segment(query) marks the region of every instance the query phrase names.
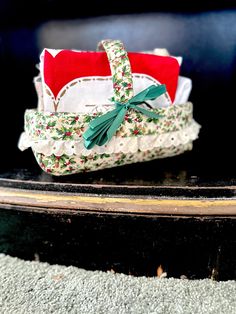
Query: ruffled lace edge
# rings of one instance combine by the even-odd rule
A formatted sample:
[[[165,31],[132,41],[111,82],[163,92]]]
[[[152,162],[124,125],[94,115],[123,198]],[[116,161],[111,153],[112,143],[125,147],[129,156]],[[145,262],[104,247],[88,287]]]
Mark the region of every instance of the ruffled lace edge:
[[[97,146],[90,150],[87,150],[84,146],[83,140],[81,139],[77,141],[71,140],[41,140],[37,141],[33,140],[24,131],[21,135],[18,144],[19,149],[22,151],[30,147],[36,152],[49,156],[53,154],[59,156],[65,154],[69,156],[74,155],[82,155],[87,156],[93,153],[101,154],[108,153],[106,154],[117,153],[134,153],[138,151],[147,151],[156,148],[167,148],[172,146],[176,146],[190,142],[198,138],[199,131],[201,127],[194,119],[191,124],[181,130],[174,132],[170,132],[158,135],[150,135],[131,137],[124,138],[114,137],[112,139],[108,144],[101,147]]]

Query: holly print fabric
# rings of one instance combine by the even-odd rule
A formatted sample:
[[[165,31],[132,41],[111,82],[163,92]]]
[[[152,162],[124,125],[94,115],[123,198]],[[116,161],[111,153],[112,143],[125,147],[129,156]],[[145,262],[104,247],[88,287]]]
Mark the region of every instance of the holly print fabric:
[[[138,151],[134,153],[130,153],[102,154],[93,153],[87,156],[83,155],[75,155],[69,156],[65,154],[61,156],[49,155],[51,156],[46,156],[40,153],[34,152],[37,161],[39,165],[44,171],[48,173],[56,176],[73,174],[81,172],[85,172],[120,166],[133,163],[148,161],[153,159],[174,156],[180,154],[184,151],[192,149],[192,142],[182,145],[174,146],[167,148],[157,148],[152,150],[148,150],[144,152]]]
[[[124,48],[123,43],[117,40],[114,41],[110,40],[102,40],[98,45],[98,49],[101,49],[103,47],[107,54],[111,70],[112,77],[113,81],[114,101],[121,103],[126,103],[129,99],[133,97],[133,87],[131,67],[127,53]]]
[[[32,109],[26,110],[25,117],[25,129],[27,133],[32,140],[44,140],[48,139],[59,140],[79,140],[82,136],[83,132],[87,129],[90,121],[102,114],[102,113],[85,114],[81,115],[74,113],[59,113],[41,112]],[[192,122],[192,112],[193,108],[192,103],[189,102],[185,104],[171,106],[167,108],[159,108],[152,111],[156,113],[162,117],[159,119],[152,119],[132,109],[127,112],[123,123],[117,131],[116,136],[122,138],[146,135],[156,135],[181,130]]]
[[[146,161],[158,158],[162,158],[176,155],[192,148],[192,141],[197,138],[200,127],[192,118],[193,105],[190,103],[179,105],[174,105],[167,108],[161,108],[155,111],[163,117],[160,119],[151,119],[133,110],[128,112],[123,123],[116,133],[112,140],[106,145],[88,150],[84,147],[82,138],[83,132],[87,129],[89,122],[99,115],[99,113],[94,115],[79,115],[75,113],[45,113],[34,110],[27,110],[25,114],[25,131],[26,139],[22,139],[26,146],[31,146],[33,150],[38,163],[43,170],[54,175],[66,175],[72,173],[91,171],[132,163]]]

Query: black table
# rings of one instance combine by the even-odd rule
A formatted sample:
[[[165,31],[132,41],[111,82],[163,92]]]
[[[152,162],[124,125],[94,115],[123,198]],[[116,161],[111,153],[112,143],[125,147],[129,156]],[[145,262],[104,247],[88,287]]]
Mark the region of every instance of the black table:
[[[159,265],[171,276],[178,277],[183,274],[191,278],[202,278],[211,277],[215,279],[224,280],[236,278],[235,258],[235,245],[236,189],[235,180],[228,175],[220,179],[210,170],[201,176],[197,176],[197,169],[190,168],[183,170],[180,165],[186,165],[186,159],[192,156],[187,153],[177,157],[93,172],[61,177],[54,177],[40,171],[38,167],[0,172],[0,198],[1,252],[27,259],[38,259],[52,263],[74,265],[88,269],[111,270],[138,275],[154,276]]]

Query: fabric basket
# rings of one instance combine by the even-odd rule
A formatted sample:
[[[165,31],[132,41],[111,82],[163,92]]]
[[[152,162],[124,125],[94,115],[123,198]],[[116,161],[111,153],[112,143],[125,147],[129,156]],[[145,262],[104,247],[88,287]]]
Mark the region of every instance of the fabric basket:
[[[41,56],[40,75],[34,80],[38,98],[38,109],[26,109],[24,131],[21,136],[18,145],[21,150],[31,147],[39,165],[44,171],[53,175],[67,175],[87,171],[91,171],[177,155],[192,149],[193,140],[197,139],[200,126],[193,118],[193,105],[183,97],[186,80],[184,84],[180,84],[179,69],[179,62],[176,58],[169,56],[159,56],[148,53],[127,53],[119,40],[103,40],[98,45],[98,52],[93,52],[54,50],[44,50]]]

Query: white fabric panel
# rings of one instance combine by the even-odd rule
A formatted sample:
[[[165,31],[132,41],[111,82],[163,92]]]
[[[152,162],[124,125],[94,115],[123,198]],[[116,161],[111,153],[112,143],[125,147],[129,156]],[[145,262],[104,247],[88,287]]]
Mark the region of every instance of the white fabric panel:
[[[175,99],[173,104],[182,104],[188,101],[190,93],[191,93],[192,87],[192,81],[190,78],[182,77],[184,76],[179,76],[178,81],[177,89]]]
[[[55,102],[57,105],[57,112],[68,112],[89,113],[95,111],[106,111],[108,106],[114,109],[114,104],[111,100],[113,93],[112,79],[110,75],[109,77],[85,77],[73,80],[63,87],[56,98],[55,100],[48,86],[43,85],[43,89],[44,111],[55,111]],[[133,86],[135,95],[142,91],[146,88],[153,84],[157,85],[161,84],[158,81],[147,75],[141,74],[133,74]],[[165,94],[152,101],[148,101],[148,103],[152,108],[163,107],[167,107],[171,104],[171,100],[167,92]]]

